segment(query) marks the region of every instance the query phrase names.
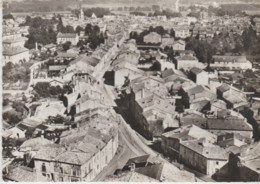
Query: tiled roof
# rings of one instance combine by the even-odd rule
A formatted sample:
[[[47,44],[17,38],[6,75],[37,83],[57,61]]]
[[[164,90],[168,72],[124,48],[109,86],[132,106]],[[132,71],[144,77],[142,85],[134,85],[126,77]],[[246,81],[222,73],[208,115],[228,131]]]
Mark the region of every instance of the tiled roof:
[[[120,173],[120,174],[107,177],[104,181],[107,182],[159,182],[159,181],[147,176],[141,174],[136,172],[126,171],[122,173]]]
[[[23,47],[14,47],[10,48],[3,48],[3,56],[11,56],[25,52],[29,52],[29,50]]]
[[[180,144],[188,148],[209,159],[226,160],[228,159],[228,155],[226,151],[222,148],[218,146],[216,146],[210,143],[206,143],[204,138],[199,140],[193,140],[182,142]]]
[[[3,177],[13,181],[20,182],[40,182],[38,181],[44,182],[48,182],[49,180],[45,177],[41,175],[37,175],[36,172],[32,172],[34,171],[30,168],[22,166],[15,167],[11,169],[10,167],[8,174]]]

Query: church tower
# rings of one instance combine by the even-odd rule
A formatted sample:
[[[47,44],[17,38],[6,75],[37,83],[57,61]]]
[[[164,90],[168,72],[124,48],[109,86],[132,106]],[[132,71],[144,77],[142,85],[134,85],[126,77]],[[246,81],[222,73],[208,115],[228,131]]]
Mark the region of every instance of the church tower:
[[[84,12],[82,6],[82,0],[80,0],[79,4],[79,8],[80,12],[79,17],[80,20],[84,20]]]

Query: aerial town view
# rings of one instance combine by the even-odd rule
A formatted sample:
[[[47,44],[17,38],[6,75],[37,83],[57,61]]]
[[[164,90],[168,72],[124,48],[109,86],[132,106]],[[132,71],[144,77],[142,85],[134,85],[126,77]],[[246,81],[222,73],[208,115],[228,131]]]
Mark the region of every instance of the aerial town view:
[[[260,181],[260,0],[71,0],[3,0],[1,5],[2,11],[2,121],[1,125],[2,151],[1,182],[240,182]]]

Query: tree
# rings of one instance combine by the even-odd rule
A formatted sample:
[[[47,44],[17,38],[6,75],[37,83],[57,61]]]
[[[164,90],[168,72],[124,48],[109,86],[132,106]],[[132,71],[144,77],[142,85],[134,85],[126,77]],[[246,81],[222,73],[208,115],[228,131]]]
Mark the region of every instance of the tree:
[[[6,14],[8,15],[4,15],[3,18],[4,19],[13,19],[14,21],[14,18],[12,14]]]
[[[77,26],[75,30],[76,33],[79,34],[80,34],[81,31],[85,31],[83,30],[85,29],[80,26]]]
[[[89,35],[92,31],[92,25],[91,24],[87,24],[85,28],[85,35]]]
[[[71,43],[72,42],[69,41],[65,42],[62,46],[64,51],[66,51],[70,49]]]

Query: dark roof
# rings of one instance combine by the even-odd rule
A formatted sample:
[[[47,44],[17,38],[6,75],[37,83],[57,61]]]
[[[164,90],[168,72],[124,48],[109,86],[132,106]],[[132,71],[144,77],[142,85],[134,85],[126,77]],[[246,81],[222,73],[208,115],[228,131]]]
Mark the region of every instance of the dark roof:
[[[161,178],[162,173],[163,169],[163,167],[164,163],[159,163],[161,164],[157,164],[144,167],[140,168],[136,168],[135,171],[136,172],[155,179],[157,180],[160,180]]]
[[[247,131],[253,131],[252,127],[247,123],[246,123],[244,119],[232,118],[227,117],[225,118],[209,118],[207,119],[207,123],[208,129],[213,130],[230,130]]]
[[[127,163],[124,165],[128,166],[132,164],[133,163],[138,164],[139,163],[148,162],[150,155],[145,155],[137,157],[136,157],[129,159]]]
[[[196,75],[202,72],[203,70],[199,68],[195,67],[191,69],[190,72]]]
[[[231,88],[230,87],[228,84],[224,84],[220,86],[216,89],[218,90],[222,92],[222,93],[227,91]]]
[[[172,69],[168,69],[166,70],[165,70],[161,72],[162,78],[165,78],[170,76],[174,74],[174,71]]]

